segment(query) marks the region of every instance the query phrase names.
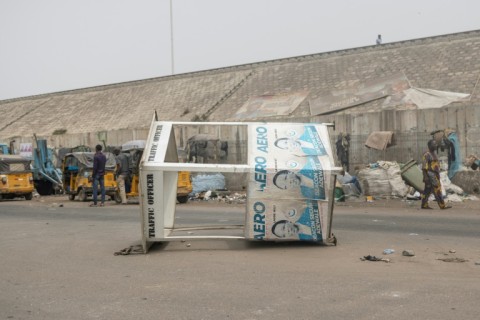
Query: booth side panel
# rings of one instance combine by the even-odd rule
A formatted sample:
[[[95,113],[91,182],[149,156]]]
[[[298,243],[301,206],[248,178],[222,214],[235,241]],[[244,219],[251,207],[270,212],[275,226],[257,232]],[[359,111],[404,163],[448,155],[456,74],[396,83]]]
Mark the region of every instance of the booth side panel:
[[[177,198],[177,190],[178,174],[177,170],[172,172],[163,172],[163,184],[161,192],[163,195],[163,208],[162,212],[163,218],[163,229],[173,229],[174,225],[174,217]],[[164,236],[170,235],[166,232],[165,232]]]
[[[327,227],[325,233],[326,238],[324,238],[325,241],[329,239],[333,236],[332,231],[333,214],[335,198],[335,192],[334,188],[332,188],[328,203],[328,215],[325,220],[326,226]],[[330,184],[335,187],[336,181],[336,175],[332,174],[330,178]]]
[[[295,240],[321,242],[329,238],[329,220],[332,208],[330,204],[333,198],[332,171],[333,159],[329,137],[326,126],[313,124],[259,124],[250,124],[249,131],[249,164],[251,171],[249,175],[247,205],[247,212],[245,226],[245,237],[254,240]]]
[[[164,231],[165,221],[164,223],[165,213],[164,184],[164,172],[158,171],[141,170],[140,175],[140,183],[142,192],[141,203],[142,225],[142,239],[146,242],[152,242],[158,239],[163,239],[165,236]]]

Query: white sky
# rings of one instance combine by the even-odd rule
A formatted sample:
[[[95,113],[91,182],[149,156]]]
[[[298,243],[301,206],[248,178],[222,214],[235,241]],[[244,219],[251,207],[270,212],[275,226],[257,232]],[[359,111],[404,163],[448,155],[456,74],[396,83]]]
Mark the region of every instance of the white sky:
[[[175,73],[181,73],[364,46],[374,45],[377,34],[382,34],[384,43],[480,29],[480,1],[475,0],[224,0],[173,0],[173,40]],[[0,100],[163,76],[172,74],[170,15],[170,0],[0,0]]]

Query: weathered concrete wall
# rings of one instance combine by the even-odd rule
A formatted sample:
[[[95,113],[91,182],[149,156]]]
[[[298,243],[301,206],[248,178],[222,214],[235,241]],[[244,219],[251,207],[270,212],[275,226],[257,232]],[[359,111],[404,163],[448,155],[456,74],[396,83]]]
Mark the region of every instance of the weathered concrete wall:
[[[333,142],[340,131],[352,135],[351,165],[358,166],[378,160],[406,161],[410,158],[419,159],[431,131],[448,128],[456,129],[460,141],[462,158],[470,154],[480,154],[480,30],[454,34],[284,59],[112,85],[10,100],[0,102],[0,141],[5,142],[15,138],[17,146],[22,142],[31,142],[33,134],[47,138],[52,147],[93,146],[100,142],[98,133],[107,132],[107,145],[120,145],[128,140],[145,139],[155,109],[162,121],[231,121],[239,108],[252,96],[281,94],[308,89],[309,95],[290,116],[273,116],[254,121],[309,122],[336,122],[336,132],[331,132]],[[326,95],[333,91],[346,89],[367,81],[403,72],[413,87],[472,94],[468,100],[454,103],[440,109],[418,110],[409,106],[399,106],[394,109],[382,109],[383,98],[356,107],[322,116],[310,116],[310,101]],[[229,163],[246,163],[246,131],[230,129],[212,129],[213,133],[221,135],[221,139],[229,141]],[[366,149],[363,144],[372,131],[394,131],[397,145],[382,152]],[[189,136],[197,132],[210,132],[194,130],[178,132],[178,146],[183,147]],[[65,130],[64,134],[53,133]]]
[[[47,139],[48,146],[53,148],[72,147],[83,145],[89,146],[93,149],[97,144],[104,144],[99,138],[102,134],[106,134],[106,145],[115,146],[119,146],[128,141],[142,139],[146,139],[148,135],[148,129],[124,129],[122,130],[102,131],[90,133],[91,132],[72,134],[63,134],[47,136],[37,135],[37,139]],[[15,147],[17,151],[21,143],[34,143],[34,136],[15,137]]]

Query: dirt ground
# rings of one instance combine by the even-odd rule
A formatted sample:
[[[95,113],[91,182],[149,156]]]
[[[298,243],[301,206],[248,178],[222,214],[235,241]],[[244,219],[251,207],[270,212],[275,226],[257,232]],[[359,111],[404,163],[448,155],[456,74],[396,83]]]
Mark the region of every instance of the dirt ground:
[[[477,319],[478,314],[480,253],[477,238],[480,210],[480,201],[455,202],[451,210],[419,210],[420,202],[385,199],[369,202],[359,199],[335,204],[333,230],[339,242],[337,246],[320,246],[303,243],[273,243],[232,240],[177,241],[154,245],[148,254],[114,255],[117,251],[140,243],[141,235],[138,203],[124,206],[108,200],[105,208],[88,208],[89,202],[71,201],[64,195],[0,202],[0,255],[5,258],[0,265],[0,318],[13,319],[175,319],[339,319]],[[216,204],[227,214],[221,219],[229,219],[229,208],[235,207],[237,214],[243,203],[226,204],[212,201],[191,201],[185,205],[179,205],[183,211],[194,215],[211,212]],[[360,260],[366,254],[390,259],[389,263]],[[415,257],[402,256],[404,249],[414,250]],[[396,249],[395,253],[388,255],[381,254],[387,248]],[[440,260],[453,259],[451,263]]]
[[[357,198],[349,198],[344,202],[336,202],[334,206],[340,207],[379,208],[409,208],[414,209],[420,207],[420,200],[414,200],[395,198],[385,199],[387,198],[379,198],[375,199],[371,202],[367,201],[366,197],[362,196]],[[35,196],[31,201],[31,205],[52,206],[66,206],[79,208],[88,206],[92,201],[83,202],[76,200],[70,201],[66,195],[53,195],[51,196]],[[480,197],[479,200],[465,200],[461,202],[453,202],[447,201],[452,207],[451,211],[453,212],[457,209],[470,209],[475,211],[480,210]],[[207,201],[203,200],[194,199],[189,201],[189,203],[202,204],[208,204],[213,205],[217,203],[223,204],[225,201],[215,199],[211,199]],[[127,207],[131,208],[131,206],[139,205],[139,198],[129,199],[129,204]],[[106,200],[106,206],[118,206],[115,202],[111,200]],[[230,204],[242,206],[246,200],[238,200]],[[430,201],[430,206],[435,209],[439,209],[434,201]],[[25,201],[22,199],[16,199],[15,202],[20,201]]]

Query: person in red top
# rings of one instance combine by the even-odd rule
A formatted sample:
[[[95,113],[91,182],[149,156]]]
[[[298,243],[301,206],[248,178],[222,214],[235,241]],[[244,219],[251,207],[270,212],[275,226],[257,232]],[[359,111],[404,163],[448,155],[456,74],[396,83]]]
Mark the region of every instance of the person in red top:
[[[421,209],[432,209],[428,204],[428,200],[432,191],[438,204],[441,209],[448,209],[452,207],[445,204],[442,194],[440,179],[440,167],[437,155],[435,152],[437,145],[435,140],[429,140],[428,143],[428,149],[423,155],[422,159],[422,163],[423,181],[425,184],[424,190],[421,196],[422,203],[421,204]]]
[[[96,145],[96,152],[94,156],[92,178],[93,176],[93,203],[89,205],[92,207],[97,206],[98,185],[100,185],[101,193],[101,202],[100,206],[104,206],[105,198],[105,193],[106,193],[105,189],[104,180],[106,161],[106,156],[102,152],[102,145]]]

